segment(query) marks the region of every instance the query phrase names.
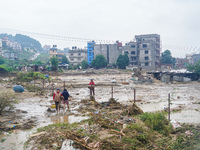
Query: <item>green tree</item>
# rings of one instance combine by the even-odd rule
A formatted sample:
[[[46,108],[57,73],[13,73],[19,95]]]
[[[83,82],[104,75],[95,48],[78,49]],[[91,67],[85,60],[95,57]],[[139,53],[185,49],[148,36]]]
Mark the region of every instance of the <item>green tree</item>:
[[[187,70],[197,74],[200,75],[200,60],[195,64],[188,64],[187,66]]]
[[[174,58],[173,56],[172,61],[174,67],[176,63],[177,62],[175,57]]]
[[[88,68],[88,62],[85,60],[84,59],[81,63],[82,68],[84,69]]]
[[[122,69],[126,69],[126,66],[130,65],[129,64],[129,59],[127,54],[124,55],[120,54],[118,58],[116,63],[119,68]]]
[[[93,59],[91,63],[92,67],[98,68],[96,69],[102,68],[107,66],[107,62],[104,56],[102,55],[97,55],[95,59]]]
[[[69,64],[69,61],[67,57],[65,56],[63,56],[61,62],[67,64]]]
[[[42,65],[44,64],[40,61],[34,61],[33,64],[38,65]]]
[[[172,64],[172,56],[170,50],[165,50],[162,54],[161,59],[161,63],[164,64]]]
[[[0,58],[0,65],[3,64],[5,64],[7,60],[3,57],[1,55]]]
[[[54,56],[50,58],[51,65],[52,67],[52,71],[56,71],[58,68],[58,66],[59,62],[57,57]]]
[[[125,60],[126,66],[130,65],[129,64],[129,59],[128,54],[124,53],[126,54],[123,56]]]

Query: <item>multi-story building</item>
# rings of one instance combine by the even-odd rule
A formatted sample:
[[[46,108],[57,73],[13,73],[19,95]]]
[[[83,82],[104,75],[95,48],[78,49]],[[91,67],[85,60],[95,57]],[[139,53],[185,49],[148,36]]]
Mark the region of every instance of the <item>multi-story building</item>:
[[[52,56],[56,57],[57,53],[57,49],[58,51],[57,46],[58,45],[54,45],[52,46],[54,47],[50,48],[49,52],[50,50],[49,55],[50,53],[50,58],[54,57]]]
[[[178,58],[176,59],[177,63],[176,61],[176,67],[181,68],[186,68],[186,67],[189,62],[189,60],[185,58]]]
[[[139,52],[137,48],[137,43],[133,41],[130,42],[125,44],[126,45],[122,47],[123,54],[127,54],[129,57],[129,65],[132,66],[138,66],[138,61],[139,63],[138,58],[139,58],[138,55],[139,57]]]
[[[3,50],[1,55],[5,58],[9,60],[17,60],[17,57],[16,53],[12,52],[8,50]]]
[[[87,61],[87,49],[80,49],[78,48],[77,50],[77,47],[72,47],[72,50],[69,50],[69,60],[70,64],[74,66],[81,63],[84,59],[85,60]]]
[[[87,60],[89,65],[91,65],[91,63],[94,58],[94,48],[95,42],[94,41],[91,41],[87,42]]]
[[[53,56],[58,58],[59,62],[63,61],[62,60],[63,55],[64,57],[64,53],[57,53],[58,49],[57,50],[57,45],[53,45],[53,46],[54,47],[50,48],[49,52],[50,50],[49,55],[50,53],[50,58],[54,57]]]
[[[139,64],[142,68],[149,69],[155,69],[159,67],[160,67],[160,55],[161,51],[160,46],[160,35],[156,34],[149,34],[145,35],[137,35],[135,36],[138,50],[139,52]]]
[[[121,43],[117,41],[115,44],[95,44],[94,47],[94,58],[98,55],[100,54],[104,56],[109,64],[116,63],[116,61],[119,55],[122,54],[122,43]]]
[[[147,34],[145,35],[136,35],[135,37],[136,41],[132,41],[126,44],[125,45],[123,48],[123,53],[127,53],[129,57],[129,65],[132,66],[138,66],[147,69],[152,70],[150,69],[155,69],[159,67],[160,67],[160,51],[161,53],[160,44],[160,35],[156,34]]]
[[[188,59],[189,63],[192,64],[193,63],[192,60],[192,56],[194,55],[190,54],[186,54],[186,59]]]
[[[200,61],[200,54],[193,54],[192,57],[192,63],[195,64],[199,61]]]

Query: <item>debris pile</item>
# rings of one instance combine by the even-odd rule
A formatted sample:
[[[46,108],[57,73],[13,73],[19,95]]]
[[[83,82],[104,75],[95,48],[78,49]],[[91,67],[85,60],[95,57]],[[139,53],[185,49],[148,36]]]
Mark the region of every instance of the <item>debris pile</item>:
[[[143,113],[143,112],[134,102],[133,105],[129,106],[128,108],[124,110],[122,114],[126,114],[130,116],[133,115],[138,115]]]

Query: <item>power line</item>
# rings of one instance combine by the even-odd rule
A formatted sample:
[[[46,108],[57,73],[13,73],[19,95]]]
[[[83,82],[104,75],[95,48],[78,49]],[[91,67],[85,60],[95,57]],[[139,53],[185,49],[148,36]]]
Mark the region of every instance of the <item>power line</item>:
[[[13,29],[3,28],[0,27],[0,31],[6,32],[6,33],[8,32],[14,34],[12,33],[19,34],[23,34],[28,36],[32,36],[40,38],[49,39],[60,40],[72,42],[84,42],[93,41],[101,43],[114,43],[118,40],[113,41],[115,40],[96,39],[86,38],[75,37],[67,36],[54,35],[50,34],[46,34],[34,32],[25,31]],[[169,49],[169,50],[173,49],[174,50],[182,50],[190,52],[198,52],[200,51],[200,47],[194,47],[179,45],[175,45],[161,44],[163,50]],[[127,41],[121,41],[119,42],[126,43],[127,43]],[[133,40],[134,41],[136,41],[135,37]]]

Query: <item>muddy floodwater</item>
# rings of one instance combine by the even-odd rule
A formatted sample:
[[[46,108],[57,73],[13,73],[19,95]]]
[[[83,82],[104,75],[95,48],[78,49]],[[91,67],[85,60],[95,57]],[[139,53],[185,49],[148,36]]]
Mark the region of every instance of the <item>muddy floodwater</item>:
[[[49,94],[45,96],[33,96],[33,94],[28,94],[24,97],[22,96],[20,100],[19,104],[16,105],[16,109],[26,111],[28,113],[20,114],[22,118],[26,119],[31,118],[36,118],[37,122],[37,126],[33,127],[32,129],[26,130],[15,130],[10,134],[1,136],[0,140],[5,139],[5,141],[0,143],[0,149],[8,149],[19,150],[23,149],[24,144],[30,136],[32,134],[37,131],[37,128],[45,126],[49,124],[58,123],[66,123],[81,122],[79,121],[89,118],[87,117],[81,117],[83,116],[74,110],[79,107],[81,99],[85,99],[89,94],[89,90],[87,86],[91,78],[94,79],[95,84],[100,84],[100,86],[96,86],[95,91],[95,97],[96,101],[101,102],[107,101],[111,96],[111,80],[115,79],[116,83],[113,87],[114,91],[113,95],[118,101],[124,105],[129,105],[133,103],[134,95],[133,89],[136,89],[136,104],[145,112],[153,112],[166,109],[168,106],[168,95],[170,92],[171,100],[170,104],[171,110],[171,118],[181,123],[200,124],[200,83],[196,82],[182,83],[168,84],[160,82],[155,80],[154,84],[134,84],[134,82],[130,80],[132,74],[118,74],[114,75],[92,75],[82,76],[84,75],[76,76],[60,76],[61,81],[65,81],[67,85],[68,84],[80,86],[78,87],[68,87],[68,91],[72,97],[70,108],[71,108],[70,112],[64,113],[62,109],[61,113],[57,115],[56,113],[48,113],[47,110],[51,105],[52,98]],[[129,82],[129,85],[122,85],[122,82]],[[4,84],[0,84],[0,88],[4,90]],[[58,87],[62,89],[62,84],[57,84]],[[78,84],[82,84],[81,86]],[[106,86],[102,85],[105,84]]]

